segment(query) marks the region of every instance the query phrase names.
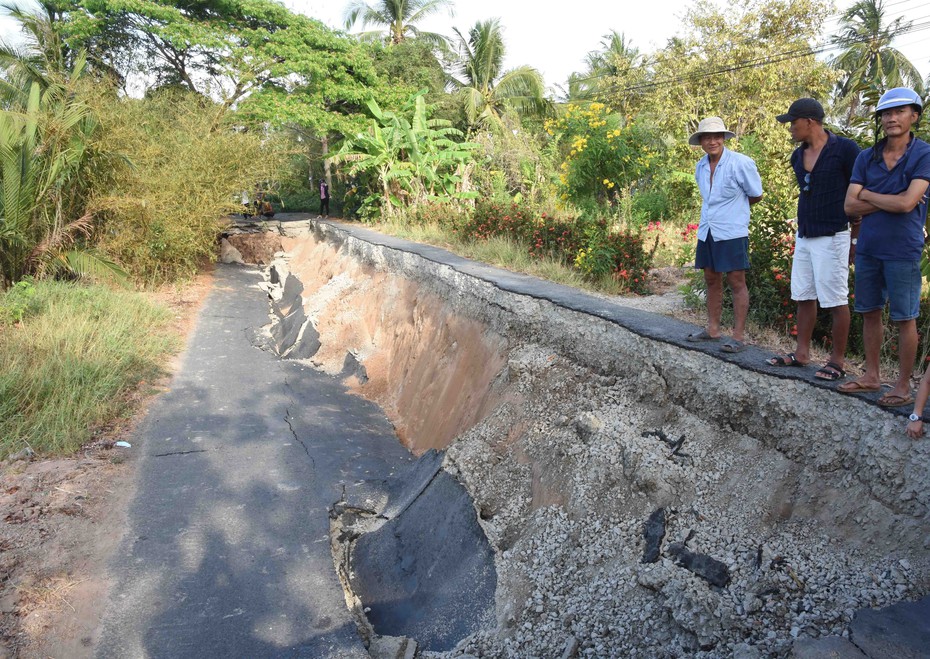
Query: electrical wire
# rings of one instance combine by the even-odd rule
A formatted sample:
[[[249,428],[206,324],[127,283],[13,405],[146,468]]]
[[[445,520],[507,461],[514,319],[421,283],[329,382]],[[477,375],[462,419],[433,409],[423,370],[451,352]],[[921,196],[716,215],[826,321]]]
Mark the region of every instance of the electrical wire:
[[[624,87],[607,85],[603,90],[610,92],[634,92],[664,85],[697,81],[719,75],[749,68],[762,67],[820,54],[849,47],[856,43],[865,43],[870,40],[867,36],[859,39],[851,40],[843,44],[837,44],[832,40],[828,43],[813,47],[809,46],[764,56],[706,72],[686,74],[679,76],[641,83]],[[914,23],[894,36],[898,36],[930,30],[930,15],[919,17],[920,23]]]
[[[806,46],[792,51],[766,56],[740,63],[734,68],[729,68],[697,75],[696,79],[750,67],[755,64],[767,65],[841,49],[853,44],[867,42],[870,38],[866,36],[846,42],[843,46],[835,43],[835,36],[831,36],[827,41],[813,46]],[[913,21],[926,21],[930,16],[922,16],[908,20],[909,26],[895,34],[895,38],[925,29],[930,24],[922,23],[915,25]],[[662,84],[667,81],[656,81],[624,88],[615,88],[607,87],[606,91],[634,91],[641,88],[648,88]],[[921,10],[927,6],[924,0],[898,0],[883,4],[883,9],[894,6],[916,2]],[[591,82],[611,75],[608,71],[583,77],[576,77],[575,81],[580,83]],[[848,8],[842,11],[832,12],[824,21],[840,20],[848,13]],[[730,42],[733,46],[745,45],[758,40],[758,37],[747,37]],[[794,28],[789,25],[780,30],[770,33],[772,37],[789,35]],[[903,18],[906,11],[899,16],[884,14],[883,16],[888,23],[892,23],[899,18]],[[790,57],[793,53],[797,57]]]

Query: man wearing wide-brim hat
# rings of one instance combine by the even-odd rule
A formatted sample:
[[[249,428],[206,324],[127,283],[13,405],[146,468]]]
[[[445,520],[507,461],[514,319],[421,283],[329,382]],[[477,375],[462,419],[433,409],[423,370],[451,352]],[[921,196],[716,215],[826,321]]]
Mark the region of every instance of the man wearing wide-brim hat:
[[[720,117],[708,117],[700,121],[697,130],[690,136],[688,143],[693,146],[700,146],[706,154],[696,165],[695,178],[702,197],[702,204],[695,261],[695,267],[704,271],[706,287],[708,323],[706,328],[687,337],[689,341],[717,341],[721,336],[721,323],[724,273],[731,288],[734,308],[734,325],[731,337],[721,345],[721,351],[735,353],[745,349],[745,325],[749,304],[745,273],[749,269],[748,230],[751,205],[761,200],[763,192],[761,179],[754,161],[747,156],[731,151],[724,146],[725,140],[735,137]]]

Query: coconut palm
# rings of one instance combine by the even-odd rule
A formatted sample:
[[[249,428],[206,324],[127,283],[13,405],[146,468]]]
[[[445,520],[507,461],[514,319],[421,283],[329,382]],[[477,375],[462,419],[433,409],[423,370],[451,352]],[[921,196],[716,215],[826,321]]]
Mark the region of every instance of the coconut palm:
[[[839,106],[845,108],[849,120],[859,112],[863,102],[863,92],[869,91],[875,96],[890,88],[900,86],[912,87],[919,93],[923,93],[923,82],[915,66],[891,44],[896,36],[910,29],[911,24],[900,17],[886,24],[886,14],[882,0],[859,0],[842,15],[840,33],[834,38],[834,43],[844,50],[830,62],[833,67],[842,71],[843,75],[837,85],[836,93]]]
[[[344,16],[346,29],[349,30],[359,21],[362,27],[379,26],[388,28],[388,41],[396,45],[411,37],[424,40],[440,48],[445,48],[447,44],[445,37],[440,34],[422,31],[415,25],[426,18],[444,9],[452,15],[453,0],[378,0],[373,6],[362,0],[352,0],[346,8]],[[358,35],[362,40],[376,40],[384,35],[383,30],[364,32]]]
[[[468,124],[473,127],[482,124],[499,128],[502,124],[502,118],[506,111],[511,110],[522,116],[542,116],[551,113],[551,104],[544,96],[544,84],[541,74],[533,67],[523,66],[504,72],[502,68],[505,50],[501,27],[498,19],[477,22],[469,31],[467,39],[458,29],[454,30],[458,38],[459,62],[456,68],[459,77],[452,77],[451,82],[461,95]]]
[[[631,42],[624,33],[613,30],[602,38],[600,49],[591,52],[585,57],[586,69],[583,73],[574,73],[569,77],[567,87],[563,92],[568,100],[578,102],[597,100],[608,102],[628,113],[627,102],[630,93],[622,91],[628,87],[644,81],[649,74],[648,60]]]

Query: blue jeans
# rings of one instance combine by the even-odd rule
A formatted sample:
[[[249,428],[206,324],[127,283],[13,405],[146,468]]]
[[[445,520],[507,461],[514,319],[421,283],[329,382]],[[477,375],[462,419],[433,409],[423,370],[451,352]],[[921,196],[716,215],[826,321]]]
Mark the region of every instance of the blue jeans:
[[[855,312],[864,313],[883,309],[886,303],[890,302],[890,317],[893,322],[900,322],[915,319],[919,316],[920,293],[922,280],[919,260],[884,260],[857,253],[855,259]]]

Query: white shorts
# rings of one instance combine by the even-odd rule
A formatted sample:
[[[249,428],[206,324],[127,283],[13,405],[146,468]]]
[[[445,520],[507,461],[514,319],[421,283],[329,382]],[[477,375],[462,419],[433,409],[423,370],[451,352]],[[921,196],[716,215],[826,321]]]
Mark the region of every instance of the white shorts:
[[[808,238],[796,237],[795,250],[792,264],[791,279],[791,297],[796,301],[818,300],[822,308],[832,308],[848,304],[848,291],[850,232],[848,229],[831,236]]]

